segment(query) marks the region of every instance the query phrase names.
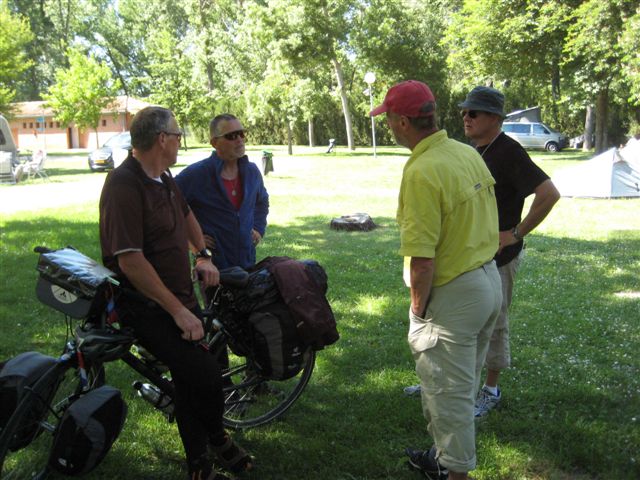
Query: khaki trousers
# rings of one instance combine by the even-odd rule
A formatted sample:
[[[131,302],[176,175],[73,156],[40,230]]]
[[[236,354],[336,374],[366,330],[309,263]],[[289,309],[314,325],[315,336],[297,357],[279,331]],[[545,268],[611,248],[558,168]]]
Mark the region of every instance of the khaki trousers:
[[[476,467],[474,404],[479,386],[481,369],[487,352],[490,337],[502,303],[501,282],[494,260],[479,268],[461,275],[445,285],[433,288],[424,320],[410,313],[410,330],[408,338],[416,365],[416,372],[421,382],[423,411],[428,424],[428,430],[435,443],[439,463],[455,472],[468,472]]]

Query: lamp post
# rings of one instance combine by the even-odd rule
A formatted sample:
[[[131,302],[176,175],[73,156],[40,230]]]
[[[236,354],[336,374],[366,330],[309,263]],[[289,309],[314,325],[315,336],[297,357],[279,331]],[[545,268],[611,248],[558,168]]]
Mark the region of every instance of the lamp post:
[[[364,80],[369,86],[367,90],[369,94],[370,100],[370,110],[373,110],[372,84],[375,82],[376,78],[375,74],[372,72],[367,72],[364,77]],[[377,156],[376,151],[376,146],[375,127],[374,118],[375,117],[371,116],[371,123],[372,137],[374,158],[378,157]]]

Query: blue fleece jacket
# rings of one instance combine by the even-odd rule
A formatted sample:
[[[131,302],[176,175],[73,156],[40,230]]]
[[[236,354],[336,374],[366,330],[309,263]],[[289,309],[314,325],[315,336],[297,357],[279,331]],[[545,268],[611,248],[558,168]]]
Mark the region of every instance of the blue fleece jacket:
[[[269,197],[264,185],[261,173],[256,165],[249,162],[246,155],[238,160],[238,167],[244,191],[242,205],[237,211],[229,199],[220,174],[223,167],[223,162],[214,151],[210,157],[190,165],[177,175],[175,180],[197,219],[204,233],[213,237],[216,243],[213,262],[219,269],[234,266],[246,268],[256,263],[256,251],[252,241],[251,230],[256,229],[263,237],[265,233],[269,208]]]

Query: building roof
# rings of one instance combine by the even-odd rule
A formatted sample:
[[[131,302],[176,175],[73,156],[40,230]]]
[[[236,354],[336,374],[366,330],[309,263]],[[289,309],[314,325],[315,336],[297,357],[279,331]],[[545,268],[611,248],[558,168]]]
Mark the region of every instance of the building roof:
[[[31,101],[29,102],[17,102],[12,104],[13,108],[12,113],[14,118],[34,117],[39,116],[54,117],[53,110],[49,107],[45,107],[46,101]],[[123,95],[119,95],[111,105],[103,109],[102,113],[108,114],[115,112],[121,113],[127,111],[134,114],[143,108],[152,105],[147,102]]]

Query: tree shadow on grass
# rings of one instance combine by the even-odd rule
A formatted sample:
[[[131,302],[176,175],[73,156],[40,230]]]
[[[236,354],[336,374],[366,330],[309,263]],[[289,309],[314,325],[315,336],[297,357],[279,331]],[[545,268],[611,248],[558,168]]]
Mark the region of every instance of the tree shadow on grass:
[[[634,341],[639,336],[637,300],[615,297],[616,291],[639,291],[640,237],[632,233],[601,242],[532,235],[518,279],[511,312],[513,367],[502,375],[503,408],[478,425],[480,467],[476,473],[483,479],[547,478],[584,473],[595,477],[629,479],[640,476],[637,464],[631,460],[640,441],[637,425],[639,368]],[[259,468],[249,478],[369,479],[373,478],[414,479],[415,473],[406,471],[402,450],[408,446],[429,447],[419,399],[402,396],[402,387],[415,382],[414,365],[406,343],[408,291],[402,284],[398,232],[393,218],[373,218],[384,227],[368,232],[331,231],[328,216],[293,218],[288,226],[270,225],[257,257],[276,255],[315,259],[323,265],[329,276],[329,297],[337,318],[341,339],[318,354],[317,368],[306,391],[282,421],[236,435],[260,460]],[[37,303],[33,294],[37,256],[30,251],[35,244],[59,247],[70,244],[97,260],[100,256],[96,223],[41,217],[37,222],[7,221],[0,255],[5,286],[0,293],[2,351],[15,353],[32,348],[49,352],[60,351],[61,315]],[[113,476],[125,467],[133,439],[122,437],[122,464],[112,458],[103,468]],[[172,471],[176,455],[161,452],[146,452]],[[505,448],[519,452],[511,469],[505,463]],[[116,369],[114,381],[124,389],[130,378]],[[133,468],[139,478],[150,478],[141,466]],[[98,471],[86,478],[102,478]],[[131,415],[129,429],[137,420]]]

